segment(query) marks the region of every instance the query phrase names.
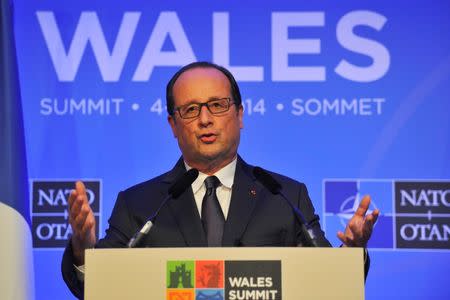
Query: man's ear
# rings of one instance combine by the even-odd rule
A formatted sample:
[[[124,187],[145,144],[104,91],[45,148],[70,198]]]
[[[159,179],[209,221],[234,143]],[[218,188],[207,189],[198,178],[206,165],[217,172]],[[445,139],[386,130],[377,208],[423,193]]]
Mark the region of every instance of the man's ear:
[[[243,113],[244,113],[242,104],[240,105],[239,106],[238,110],[238,114],[240,129],[243,129],[244,128],[243,121]]]
[[[171,115],[169,115],[167,119],[169,124],[170,124],[174,137],[177,138],[176,129],[176,122],[175,118]]]

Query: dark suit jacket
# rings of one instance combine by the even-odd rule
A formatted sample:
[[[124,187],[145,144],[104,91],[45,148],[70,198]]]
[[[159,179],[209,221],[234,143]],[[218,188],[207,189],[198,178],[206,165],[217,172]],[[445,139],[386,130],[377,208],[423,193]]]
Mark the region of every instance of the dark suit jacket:
[[[274,196],[256,180],[252,172],[253,168],[238,157],[229,211],[224,230],[222,243],[224,247],[245,246],[277,246],[290,247],[302,245],[303,239],[298,222],[289,205],[279,196]],[[97,243],[96,248],[108,248],[125,247],[130,239],[143,225],[149,216],[154,213],[168,193],[169,187],[186,171],[181,158],[172,170],[151,180],[139,184],[119,193],[116,203],[109,221],[109,227],[106,231],[106,236]],[[149,234],[141,243],[141,247],[206,247],[207,244],[201,221],[190,186],[179,198],[170,200],[160,211]],[[320,246],[327,247],[331,246],[320,227],[319,218],[315,213],[305,185],[282,175],[271,173],[277,181],[281,183],[283,193],[300,208],[306,220],[315,232]],[[75,296],[82,297],[83,291],[83,284],[78,281],[73,266],[72,250],[70,242],[64,254],[62,264],[62,272],[65,281]]]

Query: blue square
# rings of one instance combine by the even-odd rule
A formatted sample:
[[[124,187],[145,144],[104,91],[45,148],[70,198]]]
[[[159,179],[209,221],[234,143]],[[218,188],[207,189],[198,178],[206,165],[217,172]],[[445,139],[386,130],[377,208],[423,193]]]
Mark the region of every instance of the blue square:
[[[394,194],[393,189],[393,181],[378,181],[360,180],[358,191],[361,197],[365,195],[371,195],[371,205],[373,205],[373,209],[378,208],[383,214],[387,214],[391,215],[393,212],[393,198]]]
[[[223,300],[224,298],[224,290],[222,289],[196,289],[196,294],[195,299],[198,300]]]
[[[325,200],[325,204],[324,206],[325,212],[338,213],[340,212],[340,204],[348,198],[354,196],[357,192],[357,181],[325,181],[325,189],[324,194]]]
[[[394,248],[393,237],[393,220],[392,216],[388,216],[380,215],[375,225],[373,230],[372,235],[368,243],[368,248]]]

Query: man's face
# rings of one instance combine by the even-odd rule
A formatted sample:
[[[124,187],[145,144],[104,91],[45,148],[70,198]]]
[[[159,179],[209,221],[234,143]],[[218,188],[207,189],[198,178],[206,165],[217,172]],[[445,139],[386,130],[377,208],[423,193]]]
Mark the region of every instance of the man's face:
[[[200,168],[205,165],[211,164],[223,166],[232,160],[236,155],[240,139],[240,130],[243,126],[242,118],[243,116],[243,110],[241,106],[238,110],[232,102],[229,110],[218,115],[211,114],[206,106],[202,106],[200,114],[197,118],[189,119],[182,119],[178,112],[168,118],[170,124],[175,137],[176,137],[184,159],[187,163],[193,167]],[[230,91],[230,84],[228,78],[221,72],[213,68],[199,68],[190,69],[180,75],[173,87],[174,103],[175,108],[188,104],[195,103],[204,103],[212,99],[229,97],[233,101]]]

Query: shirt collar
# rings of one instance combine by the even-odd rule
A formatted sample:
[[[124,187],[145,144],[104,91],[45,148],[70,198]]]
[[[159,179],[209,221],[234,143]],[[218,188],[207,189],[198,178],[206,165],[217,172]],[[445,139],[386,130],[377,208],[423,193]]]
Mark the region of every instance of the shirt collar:
[[[225,188],[231,189],[234,182],[234,177],[236,168],[237,160],[236,156],[230,163],[218,171],[213,175],[217,177]],[[197,178],[192,184],[192,190],[195,195],[204,185],[204,180],[210,175],[200,172]],[[185,166],[187,171],[192,168],[184,161]]]

